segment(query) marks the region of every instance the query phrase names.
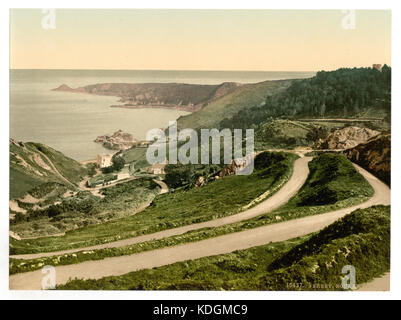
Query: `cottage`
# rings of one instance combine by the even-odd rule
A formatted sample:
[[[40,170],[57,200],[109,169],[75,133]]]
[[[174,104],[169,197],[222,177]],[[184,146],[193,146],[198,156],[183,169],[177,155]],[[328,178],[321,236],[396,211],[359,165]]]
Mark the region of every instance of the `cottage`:
[[[166,164],[163,164],[157,163],[148,168],[147,171],[148,174],[165,174],[165,173],[164,169]]]

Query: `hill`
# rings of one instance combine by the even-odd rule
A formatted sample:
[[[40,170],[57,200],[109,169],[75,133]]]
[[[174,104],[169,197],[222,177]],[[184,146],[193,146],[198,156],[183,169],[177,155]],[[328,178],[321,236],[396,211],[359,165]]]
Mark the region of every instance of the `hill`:
[[[116,96],[122,98],[119,100],[125,104],[117,105],[112,107],[134,107],[147,106],[179,107],[184,110],[191,111],[195,111],[203,107],[204,104],[219,98],[237,89],[242,84],[231,82],[227,82],[219,85],[203,85],[193,84],[171,83],[105,83],[89,85],[73,89],[64,84],[52,90],[55,91],[62,91],[78,93],[83,93],[99,95]]]
[[[81,180],[87,173],[87,168],[76,161],[63,155],[63,154],[45,145],[38,143],[26,142],[18,142],[11,138],[9,142],[10,152],[10,199],[21,197],[25,195],[30,190],[42,184],[49,182],[55,182],[72,187]]]
[[[119,276],[106,277],[96,280],[71,280],[66,284],[58,286],[57,289],[72,290],[97,290],[101,289],[114,290],[273,290],[344,290],[341,286],[343,274],[341,269],[346,265],[353,265],[356,270],[356,285],[369,281],[390,269],[390,207],[380,206],[375,206],[369,208],[357,210],[330,225],[317,233],[298,238],[237,251],[229,253],[176,263],[160,267],[133,272]]]
[[[194,129],[203,128],[218,128],[221,120],[225,118],[230,117],[240,111],[249,109],[254,106],[259,106],[264,104],[267,97],[283,90],[290,86],[292,80],[278,80],[274,81],[268,81],[252,84],[246,84],[239,87],[234,91],[208,103],[200,110],[192,114],[180,117],[177,121],[179,129],[190,128]]]
[[[250,128],[258,126],[262,123],[278,117],[291,118],[300,118],[304,117],[321,118],[330,117],[353,118],[368,115],[389,121],[389,117],[391,110],[391,68],[385,65],[381,72],[372,68],[358,68],[348,69],[344,68],[329,72],[321,71],[315,76],[309,79],[294,80],[289,87],[281,92],[267,97],[265,101],[259,105],[255,104],[247,110],[241,109],[231,116],[226,114],[223,120],[221,117],[220,127],[231,128]]]

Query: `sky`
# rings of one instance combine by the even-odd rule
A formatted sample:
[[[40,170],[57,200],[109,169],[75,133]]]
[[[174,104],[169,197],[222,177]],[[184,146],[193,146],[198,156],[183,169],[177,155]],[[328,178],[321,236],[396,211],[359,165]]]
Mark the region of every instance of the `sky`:
[[[68,9],[55,9],[54,25],[48,11],[44,12],[40,9],[11,9],[10,14],[10,69],[85,69],[148,70],[238,70],[261,71],[307,71],[332,70],[342,67],[365,67],[377,63],[391,65],[391,10],[357,10],[354,14],[337,10],[202,10]]]

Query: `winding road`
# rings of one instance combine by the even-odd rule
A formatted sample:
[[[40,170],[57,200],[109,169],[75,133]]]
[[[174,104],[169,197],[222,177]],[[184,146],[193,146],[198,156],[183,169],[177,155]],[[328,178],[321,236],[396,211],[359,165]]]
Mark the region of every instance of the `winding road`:
[[[260,227],[191,243],[149,251],[131,255],[109,258],[98,261],[89,261],[77,264],[56,267],[56,284],[62,284],[73,278],[88,279],[97,279],[107,276],[116,276],[138,270],[156,267],[187,260],[227,253],[273,242],[283,241],[318,231],[354,210],[380,204],[390,205],[390,192],[389,187],[359,166],[354,165],[372,186],[375,194],[367,201],[359,205],[323,214],[316,215]],[[161,238],[208,226],[218,226],[251,218],[275,209],[289,200],[303,184],[308,174],[308,162],[311,158],[306,157],[296,160],[292,177],[282,188],[271,197],[257,206],[236,215],[199,224],[168,230],[153,234],[106,244],[101,246],[115,247],[145,241],[143,237],[150,237],[146,240]],[[10,276],[10,289],[31,290],[41,289],[43,274],[40,270],[17,274]],[[85,249],[81,248],[74,251],[81,251]],[[54,255],[54,251],[48,255]],[[30,255],[36,257],[39,255]]]
[[[169,229],[154,233],[103,244],[60,251],[31,254],[12,255],[11,258],[24,259],[32,259],[70,253],[107,248],[121,247],[138,243],[170,237],[186,233],[186,232],[210,227],[217,227],[249,219],[271,211],[283,205],[293,196],[297,193],[304,183],[309,172],[308,164],[312,157],[304,157],[296,160],[294,164],[293,174],[286,184],[268,199],[253,207],[240,213],[222,218],[217,219],[176,228]],[[160,193],[164,193],[168,191],[167,186],[164,182],[153,180],[163,188]]]

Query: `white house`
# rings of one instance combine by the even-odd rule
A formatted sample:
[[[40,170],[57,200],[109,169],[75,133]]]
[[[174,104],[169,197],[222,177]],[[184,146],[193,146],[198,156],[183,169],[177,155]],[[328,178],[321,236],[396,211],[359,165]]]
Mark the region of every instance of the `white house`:
[[[101,154],[97,155],[97,165],[99,168],[103,168],[108,167],[112,165],[112,155],[108,154]]]

